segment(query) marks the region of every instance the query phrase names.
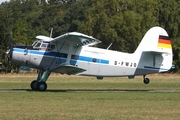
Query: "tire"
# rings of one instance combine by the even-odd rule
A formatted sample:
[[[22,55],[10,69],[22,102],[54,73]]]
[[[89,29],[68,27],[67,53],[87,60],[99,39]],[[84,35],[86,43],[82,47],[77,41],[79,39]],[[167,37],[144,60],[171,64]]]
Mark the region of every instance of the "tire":
[[[39,82],[38,85],[38,90],[41,91],[46,91],[47,87],[47,84],[44,82]]]
[[[145,84],[149,84],[150,81],[149,78],[144,78],[144,82]]]
[[[35,80],[31,82],[30,86],[32,90],[37,90],[37,81]]]

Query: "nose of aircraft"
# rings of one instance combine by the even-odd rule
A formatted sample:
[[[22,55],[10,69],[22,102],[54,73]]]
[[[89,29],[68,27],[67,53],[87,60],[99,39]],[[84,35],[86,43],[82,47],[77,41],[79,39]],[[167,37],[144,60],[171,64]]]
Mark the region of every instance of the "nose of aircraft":
[[[6,51],[7,63],[7,69],[9,69],[9,62],[10,62],[12,57],[10,56],[12,56],[11,53],[11,49],[9,49]]]

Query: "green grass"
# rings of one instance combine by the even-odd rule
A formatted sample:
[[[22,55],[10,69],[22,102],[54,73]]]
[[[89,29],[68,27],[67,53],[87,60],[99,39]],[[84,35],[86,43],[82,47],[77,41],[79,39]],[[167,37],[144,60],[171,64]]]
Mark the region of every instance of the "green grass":
[[[101,81],[99,81],[92,77],[68,76],[52,75],[47,82],[49,91],[45,92],[37,92],[31,91],[29,86],[30,82],[37,77],[34,75],[26,75],[22,77],[22,75],[0,75],[0,91],[5,90],[9,90],[16,89],[17,91],[23,89],[29,92],[0,92],[0,120],[145,120],[179,120],[180,116],[180,103],[179,105],[180,98],[179,93],[157,92],[143,92],[143,90],[180,90],[180,83],[179,76],[175,75],[171,75],[161,76],[163,75],[147,76],[151,79],[151,83],[145,86],[142,81],[142,77],[138,77],[133,80],[129,80],[126,78],[106,78]],[[134,90],[130,92],[113,92],[113,90]],[[132,92],[135,91],[142,90],[142,92]],[[84,92],[80,90],[88,90]],[[106,90],[110,90],[110,92],[106,92]]]

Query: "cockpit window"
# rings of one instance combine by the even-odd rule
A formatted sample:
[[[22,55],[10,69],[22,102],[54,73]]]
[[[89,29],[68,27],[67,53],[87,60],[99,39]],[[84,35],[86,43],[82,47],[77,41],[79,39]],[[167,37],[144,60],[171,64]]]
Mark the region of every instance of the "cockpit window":
[[[39,48],[41,44],[39,41],[37,44],[36,43],[34,47]]]
[[[41,48],[47,48],[47,43],[42,43],[41,46]]]
[[[52,50],[55,49],[55,45],[52,44],[48,42],[38,41],[39,40],[36,41],[32,44],[33,48],[37,49],[46,50],[44,49],[48,50]]]
[[[33,46],[38,42],[36,41],[31,45]]]

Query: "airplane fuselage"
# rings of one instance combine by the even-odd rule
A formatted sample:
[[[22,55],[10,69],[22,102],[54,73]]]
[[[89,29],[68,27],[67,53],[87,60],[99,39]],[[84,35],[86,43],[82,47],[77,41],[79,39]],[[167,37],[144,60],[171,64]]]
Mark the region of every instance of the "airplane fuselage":
[[[82,68],[87,70],[78,74],[80,75],[84,75],[104,77],[116,76],[114,77],[122,76],[126,76],[143,75],[152,73],[156,73],[163,65],[163,58],[169,55],[156,55],[156,58],[154,58],[155,63],[152,62],[153,58],[153,55],[149,55],[141,53],[140,54],[134,53],[126,53],[110,50],[92,47],[87,46],[83,46],[79,48],[75,48],[70,45],[64,45],[62,49],[58,51],[57,48],[53,50],[41,49],[26,49],[15,47],[13,49],[12,62],[19,65],[29,66],[35,68],[45,70],[52,70],[62,64],[67,64]],[[59,73],[65,74],[66,72],[63,71]]]

